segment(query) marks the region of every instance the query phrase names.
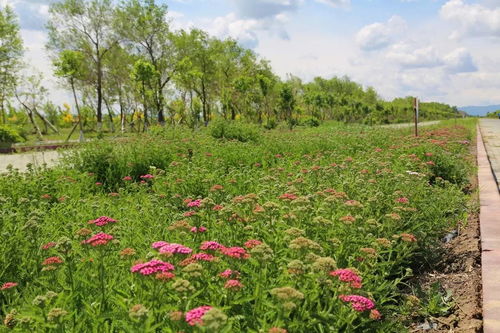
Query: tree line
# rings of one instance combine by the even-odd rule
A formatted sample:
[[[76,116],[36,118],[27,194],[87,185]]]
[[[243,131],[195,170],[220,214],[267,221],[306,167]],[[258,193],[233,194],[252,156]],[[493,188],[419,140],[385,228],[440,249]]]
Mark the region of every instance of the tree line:
[[[78,126],[82,135],[85,127],[101,131],[104,125],[112,132],[117,124],[121,130],[144,131],[153,124],[181,124],[193,127],[207,124],[216,117],[234,120],[241,119],[271,128],[280,122],[286,122],[291,126],[304,122],[318,123],[325,120],[334,120],[375,124],[408,121],[413,117],[411,97],[384,101],[372,87],[366,88],[346,77],[316,78],[310,82],[304,82],[298,77],[289,74],[284,80],[274,73],[269,62],[231,38],[222,39],[214,37],[199,29],[173,30],[167,15],[168,7],[153,0],[124,0],[119,3],[111,0],[61,0],[50,5],[47,49],[53,64],[54,73],[63,87],[71,93],[75,110],[74,127]],[[16,16],[8,6],[0,11],[0,86],[1,122],[6,124],[8,111],[6,107],[14,97],[27,113],[29,119],[40,118],[45,126],[53,123],[46,117],[53,105],[44,99],[43,79],[38,76],[19,77],[23,48]],[[425,103],[421,105],[423,119],[438,119],[458,116],[457,108],[441,103]],[[59,112],[67,117],[68,109]]]

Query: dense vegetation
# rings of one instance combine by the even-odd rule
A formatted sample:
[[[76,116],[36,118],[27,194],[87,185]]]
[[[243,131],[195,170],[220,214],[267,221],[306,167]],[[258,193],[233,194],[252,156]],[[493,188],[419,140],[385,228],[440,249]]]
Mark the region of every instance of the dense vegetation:
[[[421,316],[439,316],[439,301],[431,303],[414,295],[403,286],[412,273],[435,250],[444,231],[467,219],[467,183],[473,165],[469,150],[475,131],[474,121],[460,121],[458,126],[451,123],[423,130],[420,138],[411,137],[408,130],[396,130],[354,125],[334,124],[291,131],[233,127],[222,131],[254,139],[243,142],[216,135],[225,124],[199,131],[155,127],[142,136],[114,142],[93,142],[68,153],[62,166],[49,170],[32,170],[24,174],[13,171],[0,177],[0,233],[5,236],[0,244],[0,313],[6,330],[29,332],[308,332],[402,332],[411,320],[422,320]]]
[[[1,120],[3,124],[26,128],[40,137],[49,132],[58,132],[61,127],[79,128],[81,138],[84,131],[107,129],[114,132],[116,127],[126,131],[142,131],[152,124],[181,124],[196,128],[218,117],[233,120],[239,119],[273,128],[282,121],[292,127],[298,123],[316,124],[328,120],[374,124],[410,121],[413,117],[412,97],[384,101],[372,87],[365,88],[346,77],[316,78],[310,82],[303,82],[292,74],[283,80],[274,73],[268,61],[230,39],[218,39],[198,29],[173,31],[167,19],[167,6],[152,0],[127,0],[119,2],[110,0],[62,0],[51,3],[50,9],[48,50],[54,66],[54,74],[71,94],[74,108],[56,106],[47,99],[40,74],[20,76],[22,51],[22,44],[15,16],[10,8],[1,9],[0,30],[10,32],[0,35],[4,49],[0,63],[0,71],[6,74],[0,86]],[[421,120],[450,118],[458,116],[456,108],[437,103],[422,103]]]

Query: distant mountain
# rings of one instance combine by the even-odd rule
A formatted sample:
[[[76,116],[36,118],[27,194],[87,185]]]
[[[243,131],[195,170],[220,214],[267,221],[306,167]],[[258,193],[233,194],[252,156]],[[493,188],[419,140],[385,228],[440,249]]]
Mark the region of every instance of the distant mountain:
[[[500,110],[500,105],[489,105],[487,106],[470,106],[458,107],[458,110],[464,111],[470,115],[475,116],[484,116],[489,112]]]

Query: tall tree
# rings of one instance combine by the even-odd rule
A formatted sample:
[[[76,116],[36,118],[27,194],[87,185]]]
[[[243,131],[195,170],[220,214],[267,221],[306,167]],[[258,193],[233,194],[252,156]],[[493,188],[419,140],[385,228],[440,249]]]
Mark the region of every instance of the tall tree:
[[[19,27],[16,16],[13,11],[8,5],[4,9],[0,8],[0,105],[1,119],[2,123],[6,124],[6,104],[15,91],[16,77],[19,71],[23,54],[23,45],[19,31]]]
[[[140,59],[135,62],[131,76],[131,77],[137,84],[137,88],[140,95],[142,99],[144,116],[144,131],[146,131],[149,125],[149,119],[148,115],[149,107],[149,100],[152,94],[152,85],[156,82],[156,78],[159,74],[156,71],[154,67],[150,62]]]
[[[70,85],[74,100],[78,116],[78,121],[80,132],[79,139],[80,143],[84,141],[83,121],[75,87],[77,81],[83,81],[86,75],[84,55],[78,51],[64,50],[60,54],[58,59],[54,61],[55,71],[55,75],[65,79]]]
[[[179,86],[192,92],[201,100],[202,106],[202,114],[205,125],[207,125],[211,117],[211,107],[216,89],[216,67],[215,63],[218,55],[215,51],[213,41],[206,32],[198,29],[193,29],[188,32],[183,30],[174,38],[177,52],[177,63],[176,80]]]
[[[49,40],[47,45],[50,50],[55,51],[54,58],[61,51],[69,49],[83,53],[90,64],[91,74],[89,77],[89,84],[93,85],[96,93],[96,103],[97,125],[99,131],[102,127],[104,59],[108,56],[111,49],[118,44],[118,39],[114,33],[112,24],[115,11],[112,0],[62,0],[52,4],[49,11],[50,15],[48,24]]]
[[[167,19],[167,5],[156,4],[156,0],[126,0],[118,11],[117,28],[128,46],[136,53],[148,60],[152,65],[157,73],[152,87],[153,91],[153,101],[158,117],[158,121],[161,125],[165,125],[165,104],[164,91],[166,86],[171,80],[174,70],[174,49]]]

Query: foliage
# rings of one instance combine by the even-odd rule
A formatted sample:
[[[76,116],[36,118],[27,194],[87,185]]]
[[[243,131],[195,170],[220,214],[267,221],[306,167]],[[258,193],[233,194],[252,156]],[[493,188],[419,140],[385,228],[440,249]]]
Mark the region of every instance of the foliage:
[[[0,9],[0,71],[1,75],[0,84],[0,121],[4,124],[6,124],[6,104],[14,92],[17,80],[17,75],[20,68],[20,60],[23,54],[23,45],[19,29],[19,25],[15,14],[10,6],[2,6]]]
[[[246,142],[250,141],[257,142],[260,136],[260,132],[259,128],[253,125],[240,122],[229,121],[221,119],[217,119],[211,123],[209,129],[211,136],[218,139],[222,139],[237,140],[241,142]]]
[[[5,125],[0,125],[0,143],[16,143],[24,141],[23,137],[21,136],[17,130],[9,126]]]
[[[405,328],[400,315],[405,309],[401,290],[419,258],[434,250],[444,232],[465,218],[467,197],[462,190],[465,179],[473,169],[473,159],[469,151],[475,128],[474,121],[459,121],[459,125],[424,129],[417,139],[409,131],[331,123],[315,128],[265,131],[257,143],[213,139],[209,130],[187,131],[152,128],[152,133],[128,140],[93,142],[69,153],[62,166],[48,170],[32,170],[25,174],[12,171],[0,177],[0,234],[7,235],[0,244],[0,313],[4,323],[14,331],[185,332],[280,332],[279,328],[292,332],[403,332]],[[451,166],[450,158],[468,173],[438,180],[433,164],[443,163],[445,169]],[[425,303],[423,311],[435,315],[442,313],[447,305],[437,297]],[[190,325],[195,318],[202,319],[196,327]]]

